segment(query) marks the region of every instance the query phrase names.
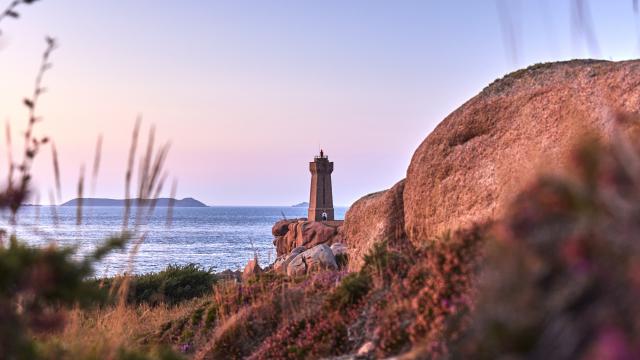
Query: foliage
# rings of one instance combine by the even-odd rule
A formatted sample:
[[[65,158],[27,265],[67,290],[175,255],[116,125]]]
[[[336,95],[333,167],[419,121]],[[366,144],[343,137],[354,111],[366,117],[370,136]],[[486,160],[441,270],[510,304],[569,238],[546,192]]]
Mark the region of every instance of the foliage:
[[[365,257],[365,265],[361,271],[373,274],[374,287],[368,296],[369,302],[363,304],[365,315],[358,327],[362,331],[368,331],[359,342],[373,341],[376,356],[383,357],[402,353],[413,348],[424,348],[424,352],[434,355],[448,353],[452,340],[458,337],[467,327],[474,289],[474,283],[482,257],[482,249],[485,242],[488,226],[475,226],[468,230],[446,233],[442,237],[426,241],[422,248],[412,248],[406,240],[392,242],[401,246],[393,247],[383,243],[376,245],[370,254]]]
[[[128,302],[134,304],[146,303],[152,305],[157,305],[161,303],[173,305],[183,301],[195,298],[211,292],[213,286],[216,281],[216,276],[210,270],[206,270],[200,266],[195,264],[188,264],[186,265],[168,265],[167,268],[159,272],[131,276],[129,285],[130,289],[128,293]],[[122,280],[122,276],[117,278],[107,279],[103,282],[107,288],[115,281]]]
[[[349,351],[352,346],[348,336],[348,326],[356,316],[356,310],[342,311],[327,305],[327,295],[331,294],[336,282],[341,280],[343,274],[335,272],[327,272],[313,274],[309,279],[298,284],[286,290],[282,295],[274,297],[272,301],[278,301],[287,307],[280,316],[276,327],[250,353],[252,359],[269,359],[276,358],[295,359],[318,358],[343,354]]]
[[[339,314],[335,312],[316,314],[312,316],[307,316],[300,320],[295,322],[282,324],[274,334],[268,337],[252,355],[250,359],[297,359],[320,358],[339,355],[348,353],[352,346],[349,336],[349,324],[356,318],[356,313],[352,311],[346,314]]]
[[[53,245],[43,248],[30,247],[18,241],[15,236],[10,237],[7,246],[0,247],[0,315],[2,322],[0,329],[0,353],[10,357],[36,358],[35,344],[28,333],[44,333],[59,329],[64,325],[64,316],[63,307],[77,304],[87,306],[100,299],[102,293],[84,279],[92,274],[94,261],[100,260],[110,249],[122,246],[126,241],[127,235],[113,238],[82,261],[77,261],[72,258],[75,252],[73,248],[60,248]]]
[[[365,254],[364,259],[364,264],[361,271],[371,274],[379,287],[386,288],[395,280],[405,276],[409,268],[415,260],[415,250],[405,237],[400,239],[390,239],[375,244],[369,253]]]
[[[348,263],[349,262],[348,255],[345,253],[340,253],[335,255],[336,264],[337,264],[339,270],[347,269]]]
[[[370,291],[372,284],[371,276],[366,272],[360,272],[347,275],[327,298],[327,302],[330,307],[341,310],[346,310],[348,307],[356,304]]]

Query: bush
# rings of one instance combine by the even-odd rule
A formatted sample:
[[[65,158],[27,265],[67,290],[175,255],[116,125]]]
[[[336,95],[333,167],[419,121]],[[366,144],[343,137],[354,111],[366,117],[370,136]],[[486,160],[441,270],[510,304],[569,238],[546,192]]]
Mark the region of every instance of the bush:
[[[370,274],[377,286],[387,288],[396,280],[404,277],[409,269],[415,261],[415,251],[406,238],[392,239],[374,244],[373,248],[364,258],[364,264],[361,270]]]
[[[193,327],[194,326],[198,326],[201,322],[206,308],[202,307],[200,308],[199,308],[192,314],[192,318],[191,318]]]
[[[348,264],[348,255],[346,254],[337,254],[335,257],[336,263],[338,267],[339,270],[342,270],[347,268]]]
[[[0,327],[0,353],[9,358],[36,358],[36,344],[30,335],[50,332],[64,327],[64,308],[78,304],[82,306],[90,305],[102,295],[96,287],[86,282],[85,278],[93,273],[93,262],[102,258],[111,248],[123,246],[128,237],[124,235],[108,239],[105,244],[80,262],[73,259],[75,252],[73,248],[60,248],[53,246],[42,248],[31,247],[19,242],[15,236],[10,237],[8,246],[0,245],[0,318],[2,323]]]
[[[358,303],[363,297],[367,295],[371,288],[372,284],[371,276],[367,272],[364,271],[350,274],[343,278],[339,285],[327,298],[327,303],[331,309],[345,310],[349,307]]]
[[[200,266],[195,264],[189,264],[187,265],[170,265],[164,270],[157,273],[153,273],[133,276],[131,280],[131,287],[128,298],[128,302],[136,304],[145,303],[152,305],[157,305],[161,303],[172,305],[210,293],[216,281],[216,275],[209,270],[206,270]]]

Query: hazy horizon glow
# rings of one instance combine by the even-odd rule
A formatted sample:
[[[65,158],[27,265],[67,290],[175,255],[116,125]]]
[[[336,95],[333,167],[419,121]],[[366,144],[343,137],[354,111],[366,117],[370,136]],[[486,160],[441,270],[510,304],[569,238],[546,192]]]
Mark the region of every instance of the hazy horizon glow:
[[[335,164],[333,176],[334,204],[347,206],[365,194],[387,188],[404,177],[414,150],[442,119],[496,78],[533,63],[599,55],[603,59],[623,60],[638,56],[637,19],[630,0],[588,1],[600,54],[589,54],[584,43],[571,32],[570,1],[503,2],[515,22],[516,60],[506,48],[496,1],[458,1],[285,1],[269,4],[259,1],[119,1],[95,2],[44,0],[22,8],[22,18],[0,23],[0,120],[11,122],[15,140],[27,119],[21,98],[30,93],[46,34],[58,38],[60,46],[53,56],[54,67],[44,82],[49,90],[42,98],[38,112],[45,118],[38,131],[54,138],[60,155],[64,201],[74,198],[80,166],[91,167],[96,139],[100,133],[104,138],[102,163],[95,193],[86,192],[86,196],[124,198],[124,176],[131,133],[137,115],[142,114],[144,132],[154,123],[158,140],[172,142],[167,168],[178,181],[178,198],[193,197],[210,205],[289,205],[308,200],[310,174],[307,166],[321,146]],[[36,162],[35,183],[45,204],[53,181],[50,150],[46,149]],[[0,171],[6,171],[5,146],[1,144]]]

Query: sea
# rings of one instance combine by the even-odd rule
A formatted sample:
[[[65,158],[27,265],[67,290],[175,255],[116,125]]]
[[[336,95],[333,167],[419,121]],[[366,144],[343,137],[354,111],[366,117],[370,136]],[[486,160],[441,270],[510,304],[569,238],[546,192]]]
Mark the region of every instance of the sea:
[[[139,213],[132,207],[129,219],[129,229],[135,229],[135,235],[125,249],[113,252],[95,266],[95,277],[104,277],[129,272],[138,274],[161,271],[171,264],[183,265],[192,263],[215,272],[227,270],[240,270],[257,254],[261,267],[272,263],[275,258],[275,248],[271,231],[273,224],[280,219],[306,217],[308,208],[267,206],[254,207],[242,206],[213,206],[209,207],[192,207],[157,208],[151,213]],[[78,210],[72,206],[24,206],[20,210],[14,225],[5,213],[0,219],[0,227],[6,230],[8,234],[16,234],[18,239],[32,246],[46,246],[54,242],[58,246],[72,246],[76,251],[76,257],[79,261],[109,237],[123,230],[124,207],[83,207],[78,225]],[[343,219],[347,207],[339,207],[335,209],[335,219]]]

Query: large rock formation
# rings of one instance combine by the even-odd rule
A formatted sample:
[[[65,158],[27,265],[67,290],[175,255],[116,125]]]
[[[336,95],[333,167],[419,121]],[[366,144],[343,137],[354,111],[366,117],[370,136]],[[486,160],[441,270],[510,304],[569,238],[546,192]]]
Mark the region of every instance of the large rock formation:
[[[307,250],[304,246],[295,248],[288,254],[283,255],[277,258],[275,262],[273,267],[276,272],[281,272],[287,274],[287,268],[290,262],[298,255]]]
[[[348,250],[344,243],[335,243],[330,246],[331,251],[333,252],[334,256],[347,256],[348,254]]]
[[[276,248],[277,257],[288,254],[296,247],[304,247],[308,249],[320,244],[330,245],[338,242],[342,242],[342,221],[326,221],[322,222],[314,221],[308,221],[305,219],[294,219],[288,220],[284,219],[276,223],[272,228],[272,233],[274,236],[274,244]]]
[[[611,134],[614,111],[637,112],[640,107],[640,61],[615,62],[582,60],[538,65],[510,74],[490,85],[442,121],[415,152],[408,170],[404,192],[404,219],[406,232],[412,242],[416,244],[449,230],[502,216],[506,205],[522,186],[540,171],[553,172],[563,168],[568,160],[567,155],[573,144],[588,130],[594,130],[606,138]],[[347,216],[347,229],[352,228]]]
[[[403,237],[404,230],[403,199],[404,179],[388,190],[367,195],[357,201],[350,207],[345,216],[344,233],[345,241],[349,250],[349,269],[358,270],[362,265],[364,256],[371,250],[374,244],[385,240],[392,241]]]
[[[287,274],[290,276],[297,276],[306,274],[317,271],[326,270],[337,270],[338,268],[334,255],[330,247],[324,244],[320,244],[295,256],[289,263],[287,266]]]
[[[415,245],[436,237],[444,232],[501,217],[506,207],[520,188],[541,172],[550,173],[561,171],[570,160],[568,156],[575,143],[589,132],[597,133],[606,139],[611,136],[616,112],[636,113],[640,107],[640,61],[617,62],[582,60],[537,65],[512,73],[493,83],[442,121],[414,153],[405,182],[398,183],[390,190],[365,196],[352,205],[346,216],[344,228],[344,237],[350,251],[351,269],[359,267],[364,254],[378,241],[400,239],[404,235],[398,229],[404,227],[406,235]]]

